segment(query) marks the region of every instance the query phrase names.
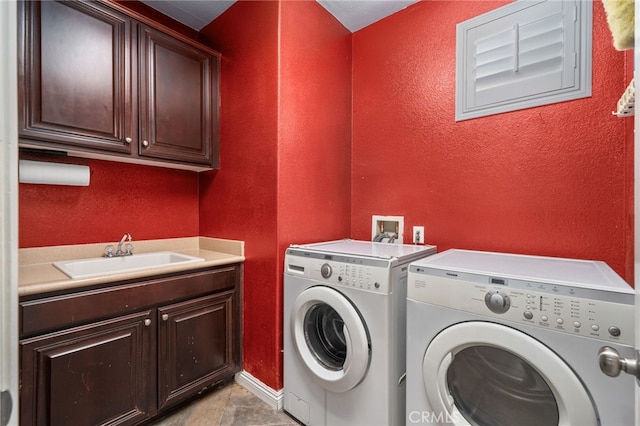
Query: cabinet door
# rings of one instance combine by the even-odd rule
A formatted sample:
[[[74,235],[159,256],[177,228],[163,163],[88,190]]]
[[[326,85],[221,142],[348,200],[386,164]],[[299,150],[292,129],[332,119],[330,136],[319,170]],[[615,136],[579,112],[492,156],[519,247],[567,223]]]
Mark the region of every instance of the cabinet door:
[[[152,28],[140,25],[139,34],[140,64],[140,139],[139,154],[143,156],[194,163],[217,167],[218,125],[218,79],[219,57],[206,52]]]
[[[234,356],[233,333],[234,320],[232,311],[234,291],[226,292],[164,307],[158,309],[158,360],[159,410],[170,406],[235,373],[238,367]]]
[[[60,425],[133,424],[155,414],[155,355],[152,350],[152,336],[156,328],[151,319],[151,310],[140,313],[20,341],[21,373],[21,425]]]
[[[131,20],[126,16],[104,5],[84,2],[34,1],[21,1],[20,5],[19,28],[19,134],[22,144],[55,147],[91,148],[130,154],[132,138],[136,138],[137,125],[134,120],[133,85],[135,80],[131,66],[132,30]]]

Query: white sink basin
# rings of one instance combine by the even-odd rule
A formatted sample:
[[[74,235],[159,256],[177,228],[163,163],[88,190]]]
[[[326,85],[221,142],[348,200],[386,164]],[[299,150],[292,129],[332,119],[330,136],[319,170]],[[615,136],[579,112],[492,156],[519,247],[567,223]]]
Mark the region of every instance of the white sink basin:
[[[153,252],[151,253],[134,254],[129,256],[106,258],[106,257],[82,259],[77,260],[54,262],[53,265],[72,279],[86,278],[157,268],[162,267],[179,265],[204,261],[204,259],[172,252]]]

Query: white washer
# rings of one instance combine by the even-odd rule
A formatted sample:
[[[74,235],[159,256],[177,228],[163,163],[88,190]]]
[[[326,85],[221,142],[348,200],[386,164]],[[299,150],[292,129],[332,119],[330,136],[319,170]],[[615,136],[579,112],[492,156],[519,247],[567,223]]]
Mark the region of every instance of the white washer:
[[[286,250],[284,280],[284,409],[301,423],[311,425],[396,425],[404,422],[404,389],[406,322],[406,287],[409,262],[435,253],[435,246],[416,246],[349,240],[342,240],[308,245],[292,246]]]
[[[502,425],[625,426],[634,424],[634,378],[630,376],[611,378],[599,371],[598,350],[607,345],[629,358],[634,358],[634,291],[603,262],[455,250],[448,251],[410,264],[407,309],[407,377],[406,424]]]

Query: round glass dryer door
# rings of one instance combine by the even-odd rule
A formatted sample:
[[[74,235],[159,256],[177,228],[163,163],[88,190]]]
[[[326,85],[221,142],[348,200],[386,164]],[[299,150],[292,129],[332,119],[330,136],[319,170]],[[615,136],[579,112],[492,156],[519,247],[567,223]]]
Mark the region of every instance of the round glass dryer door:
[[[360,383],[366,374],[370,363],[371,345],[366,325],[354,305],[341,293],[329,287],[317,286],[303,291],[295,301],[292,310],[290,324],[294,346],[315,382],[327,390],[333,392],[346,392]]]
[[[543,344],[522,332],[498,324],[478,322],[466,322],[449,327],[436,336],[428,346],[423,361],[423,380],[428,399],[434,411],[431,415],[443,424],[487,426],[499,425],[544,426],[598,425],[598,418],[590,398],[581,381],[564,361]]]

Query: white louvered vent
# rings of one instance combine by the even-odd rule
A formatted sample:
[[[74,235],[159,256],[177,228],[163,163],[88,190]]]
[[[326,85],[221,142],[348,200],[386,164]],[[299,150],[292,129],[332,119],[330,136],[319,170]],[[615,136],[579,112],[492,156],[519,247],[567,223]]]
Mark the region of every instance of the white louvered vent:
[[[549,0],[551,1],[519,1],[457,25],[457,44],[456,121],[589,96],[591,91],[591,2]]]

